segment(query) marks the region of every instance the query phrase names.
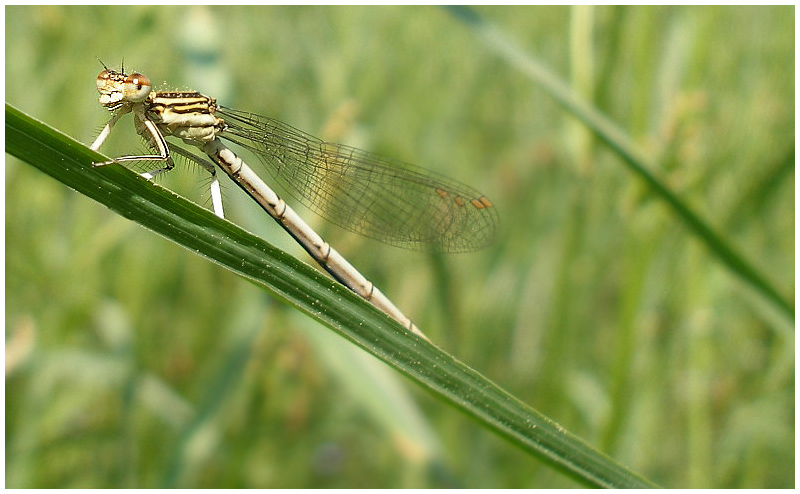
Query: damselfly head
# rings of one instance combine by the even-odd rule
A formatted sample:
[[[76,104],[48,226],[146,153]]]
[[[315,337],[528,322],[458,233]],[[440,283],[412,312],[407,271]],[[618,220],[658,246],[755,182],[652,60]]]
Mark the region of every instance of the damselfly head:
[[[145,100],[152,90],[151,82],[147,77],[141,74],[135,73],[129,75],[106,68],[98,76],[96,82],[97,89],[100,94],[99,101],[102,105],[112,110],[119,108],[125,103],[137,103]]]

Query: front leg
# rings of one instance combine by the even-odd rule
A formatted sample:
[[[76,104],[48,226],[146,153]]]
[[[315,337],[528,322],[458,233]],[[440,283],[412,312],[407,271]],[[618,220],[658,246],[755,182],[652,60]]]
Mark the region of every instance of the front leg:
[[[93,143],[90,147],[91,150],[97,151],[107,138],[113,128],[121,117],[130,112],[130,108],[123,108],[114,113],[108,123],[104,127],[100,134]]]
[[[163,161],[166,163],[164,167],[139,174],[146,179],[151,179],[159,174],[173,169],[175,165],[170,155],[168,144],[154,122],[142,116],[141,112],[135,112],[134,116],[137,132],[159,153],[152,155],[135,155],[118,157],[104,162],[94,163],[93,166],[97,167],[120,163],[126,161]],[[99,147],[108,135],[121,114],[115,116],[105,127],[98,138],[93,145]]]

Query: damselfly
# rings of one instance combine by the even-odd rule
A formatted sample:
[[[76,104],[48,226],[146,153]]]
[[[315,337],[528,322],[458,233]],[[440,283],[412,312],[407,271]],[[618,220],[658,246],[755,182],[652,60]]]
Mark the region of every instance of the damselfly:
[[[123,114],[133,113],[135,128],[155,154],[124,156],[94,165],[99,166],[129,161],[159,161],[164,165],[141,175],[149,179],[175,167],[171,152],[197,163],[211,174],[211,198],[215,214],[224,218],[219,183],[216,176],[216,164],[286,230],[335,279],[413,332],[424,337],[420,330],[379,290],[315,232],[233,152],[219,138],[225,139],[252,152],[274,178],[297,200],[331,222],[351,231],[400,247],[456,252],[470,251],[484,247],[492,240],[498,225],[497,213],[489,200],[477,191],[450,178],[348,146],[326,142],[274,119],[217,105],[216,100],[196,92],[154,91],[148,78],[138,73],[127,74],[105,68],[97,78],[99,102],[114,114],[90,148],[97,151]],[[164,136],[174,136],[199,149],[210,158],[211,162],[179,146],[168,144]]]

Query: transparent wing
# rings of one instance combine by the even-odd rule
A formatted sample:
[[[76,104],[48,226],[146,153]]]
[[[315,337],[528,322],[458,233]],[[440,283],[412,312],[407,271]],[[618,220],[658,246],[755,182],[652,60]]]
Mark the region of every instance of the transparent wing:
[[[450,178],[348,146],[326,142],[274,119],[227,108],[219,108],[218,112],[228,126],[220,136],[251,151],[260,159],[274,179],[295,199],[330,222],[356,233],[404,248],[456,252],[477,250],[491,243],[498,226],[497,211],[480,192]]]

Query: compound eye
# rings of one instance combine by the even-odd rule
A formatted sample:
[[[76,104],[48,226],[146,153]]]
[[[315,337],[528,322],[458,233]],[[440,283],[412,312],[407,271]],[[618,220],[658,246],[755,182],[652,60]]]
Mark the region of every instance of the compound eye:
[[[109,70],[105,69],[101,71],[96,80],[96,84],[98,89],[99,89],[105,86],[110,78]]]
[[[151,91],[152,89],[150,80],[145,75],[134,73],[127,76],[124,83],[125,91],[125,100],[133,102],[140,102],[145,100]]]

